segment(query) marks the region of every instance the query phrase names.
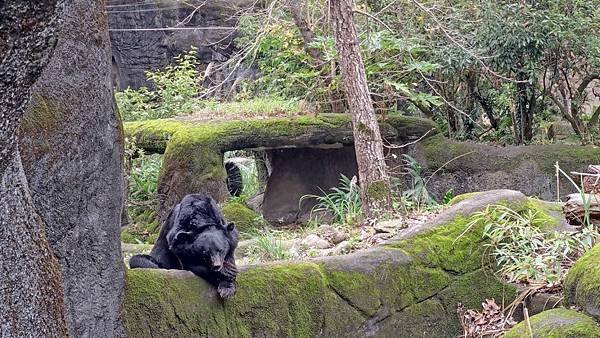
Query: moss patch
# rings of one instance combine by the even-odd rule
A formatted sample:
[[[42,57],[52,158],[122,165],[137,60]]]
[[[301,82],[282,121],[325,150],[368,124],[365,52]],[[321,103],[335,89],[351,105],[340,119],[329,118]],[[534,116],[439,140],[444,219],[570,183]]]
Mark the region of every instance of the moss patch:
[[[221,209],[225,219],[229,222],[234,222],[238,230],[246,232],[255,229],[264,225],[261,218],[261,215],[257,213],[245,205],[241,203],[235,202],[226,202],[221,205]]]
[[[600,326],[590,317],[573,310],[561,308],[544,311],[530,318],[531,332],[527,322],[522,322],[518,324],[506,333],[503,337],[510,338],[530,337],[549,338],[585,338],[600,337]]]
[[[470,192],[472,193],[467,193],[461,194],[452,198],[448,204],[451,206],[456,204],[460,202],[471,198],[480,193],[478,192]]]
[[[24,114],[21,120],[20,128],[21,132],[27,135],[35,135],[41,133],[45,134],[50,133],[65,122],[64,119],[66,114],[65,109],[53,101],[37,93],[33,93],[31,102]]]
[[[302,337],[325,336],[363,336],[376,332],[381,335],[411,336],[415,334],[453,337],[462,331],[454,308],[459,302],[470,308],[477,308],[485,298],[493,298],[499,303],[509,303],[516,295],[516,289],[499,281],[492,272],[493,262],[488,261],[482,247],[482,227],[475,227],[460,237],[471,217],[458,216],[429,230],[423,230],[408,238],[385,245],[345,256],[324,258],[310,262],[294,262],[254,266],[243,269],[238,277],[238,292],[233,299],[225,302],[218,298],[214,289],[190,273],[143,270],[128,270],[128,285],[125,301],[125,326],[130,336],[159,336],[167,334],[171,336],[289,336]],[[536,202],[523,198],[513,204],[522,208],[539,207]]]
[[[583,256],[572,266],[567,275],[564,284],[564,294],[567,302],[581,307],[584,311],[593,316],[600,321],[600,244],[598,244]]]
[[[160,202],[158,217],[162,221],[166,216],[168,209],[186,194],[194,192],[202,192],[207,193],[219,201],[224,201],[228,195],[225,183],[226,175],[223,165],[223,153],[232,150],[291,145],[302,147],[326,144],[353,144],[353,137],[351,116],[347,114],[322,114],[318,116],[301,116],[207,122],[182,121],[173,119],[129,122],[124,125],[126,135],[135,140],[136,145],[150,152],[165,152],[164,160],[159,181],[158,194],[163,197]],[[428,120],[410,117],[393,117],[380,122],[381,129],[387,140],[403,142],[419,137],[430,130],[435,129],[435,124]]]

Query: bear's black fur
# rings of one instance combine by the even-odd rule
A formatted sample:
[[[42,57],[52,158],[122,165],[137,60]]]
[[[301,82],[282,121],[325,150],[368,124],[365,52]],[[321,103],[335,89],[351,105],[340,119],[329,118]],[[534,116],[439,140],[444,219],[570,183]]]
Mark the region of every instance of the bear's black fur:
[[[235,280],[237,273],[237,269],[234,258],[234,252],[238,243],[238,234],[233,223],[226,223],[214,199],[204,194],[189,194],[184,197],[181,202],[174,207],[162,227],[158,238],[152,250],[150,255],[136,255],[131,258],[129,263],[131,268],[154,268],[187,270],[192,272],[217,287],[219,295],[223,298],[230,298],[235,292]]]

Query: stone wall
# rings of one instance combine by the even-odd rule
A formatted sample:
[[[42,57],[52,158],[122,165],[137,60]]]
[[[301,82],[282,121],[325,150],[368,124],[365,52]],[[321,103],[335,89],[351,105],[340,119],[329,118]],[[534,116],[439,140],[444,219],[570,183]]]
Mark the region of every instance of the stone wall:
[[[190,49],[190,45],[198,48],[197,56],[204,70],[209,63],[219,64],[227,60],[235,50],[233,42],[237,34],[234,30],[235,22],[231,17],[239,7],[247,6],[253,2],[242,0],[225,0],[211,1],[195,0],[185,1],[167,0],[157,1],[118,0],[110,1],[106,8],[108,14],[112,49],[112,73],[114,85],[121,90],[129,87],[136,88],[148,85],[143,71],[159,69],[174,61],[174,57]],[[207,84],[222,80],[223,74],[216,73],[207,80]]]

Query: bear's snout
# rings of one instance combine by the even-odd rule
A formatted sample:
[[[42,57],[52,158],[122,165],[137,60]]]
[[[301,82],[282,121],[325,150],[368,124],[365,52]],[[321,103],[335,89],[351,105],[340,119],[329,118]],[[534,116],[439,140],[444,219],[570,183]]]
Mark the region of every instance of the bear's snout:
[[[220,271],[222,268],[222,261],[221,257],[217,256],[211,256],[211,266],[212,270],[216,271]]]

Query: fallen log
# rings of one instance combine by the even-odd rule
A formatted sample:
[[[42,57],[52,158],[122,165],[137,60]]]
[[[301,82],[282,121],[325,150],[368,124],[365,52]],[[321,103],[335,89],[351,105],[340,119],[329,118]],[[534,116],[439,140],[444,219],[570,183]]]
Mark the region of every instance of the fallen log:
[[[563,211],[567,220],[568,220],[570,224],[574,224],[578,225],[583,224],[586,212],[586,205],[589,212],[591,222],[595,224],[600,224],[600,195],[592,194],[571,194],[567,196],[567,200],[563,207]]]
[[[573,172],[569,172],[574,181],[582,188],[584,193],[600,194],[600,165],[588,165],[588,173]]]

